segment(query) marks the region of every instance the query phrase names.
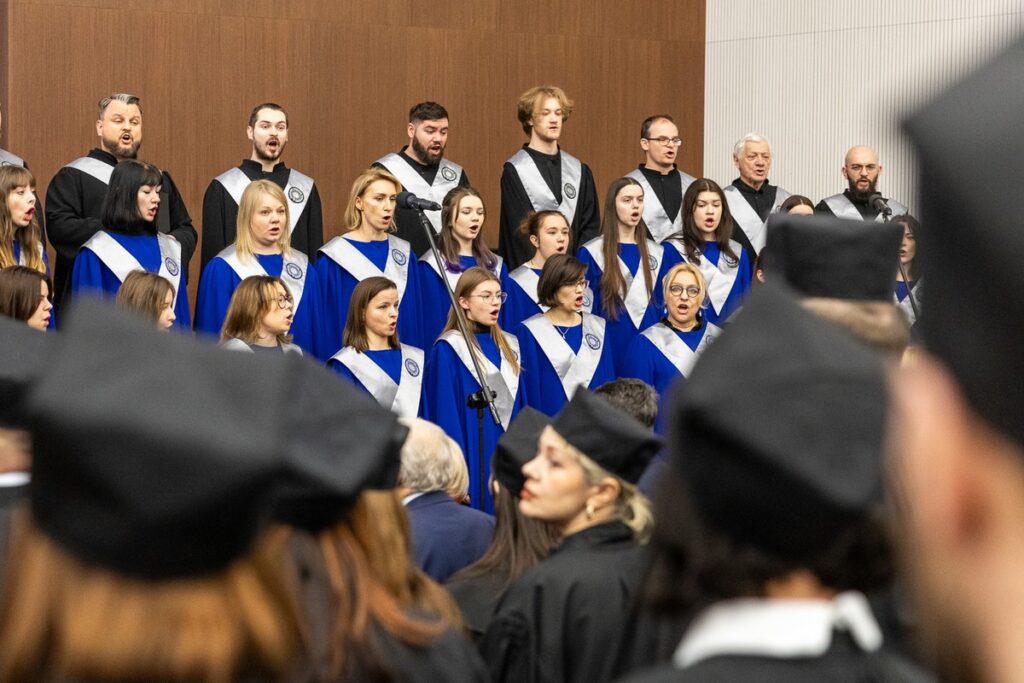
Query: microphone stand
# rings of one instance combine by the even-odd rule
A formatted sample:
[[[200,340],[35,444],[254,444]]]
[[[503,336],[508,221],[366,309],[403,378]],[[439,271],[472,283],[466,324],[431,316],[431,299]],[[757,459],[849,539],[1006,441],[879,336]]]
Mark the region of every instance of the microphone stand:
[[[481,390],[467,395],[466,405],[476,410],[478,439],[477,448],[478,479],[475,485],[480,510],[484,509],[486,480],[487,482],[484,446],[484,411],[488,408],[495,425],[500,425],[501,421],[495,403],[496,393],[490,387],[478,356],[470,339],[469,325],[446,276],[445,264],[436,243],[433,226],[422,210],[417,208],[414,210],[427,237],[433,257],[436,263],[454,312],[457,325],[467,344]]]
[[[920,315],[916,299],[912,291],[907,273],[902,261],[898,261],[898,266],[900,274],[907,288],[907,297],[909,301],[915,317],[915,321],[920,319]],[[879,203],[883,205],[878,207],[884,223],[891,222],[892,210],[883,200]]]

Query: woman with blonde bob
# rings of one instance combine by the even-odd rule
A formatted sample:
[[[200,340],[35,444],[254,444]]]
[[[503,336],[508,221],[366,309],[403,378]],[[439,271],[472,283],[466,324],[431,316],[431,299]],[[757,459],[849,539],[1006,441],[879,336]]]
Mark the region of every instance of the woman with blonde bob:
[[[320,248],[316,267],[320,281],[324,305],[323,328],[326,341],[331,347],[328,356],[332,355],[344,346],[343,336],[352,294],[357,284],[368,277],[385,277],[395,283],[398,291],[400,312],[398,331],[400,338],[407,343],[421,346],[419,278],[415,256],[408,242],[392,234],[395,229],[396,198],[403,188],[397,178],[383,168],[371,167],[360,174],[353,183],[344,217],[346,234],[336,237]]]
[[[262,352],[285,352],[302,354],[302,350],[291,342],[289,331],[293,318],[292,313],[294,303],[291,294],[281,279],[265,275],[248,277],[236,288],[230,302],[220,337],[222,348],[237,351]]]
[[[441,336],[428,353],[423,398],[423,417],[441,426],[459,446],[467,457],[471,484],[471,496],[475,506],[492,512],[492,501],[486,482],[488,472],[483,460],[493,452],[496,442],[523,405],[525,393],[522,389],[518,342],[514,336],[503,331],[498,323],[500,310],[507,296],[498,277],[484,268],[474,267],[463,272],[455,288],[456,300],[465,316],[471,335],[469,340],[464,339],[459,329],[455,312],[451,311]],[[497,393],[495,403],[501,423],[496,426],[488,414],[484,416],[482,444],[479,435],[476,409],[467,406],[467,397],[481,389],[471,354],[475,355],[482,367],[492,391]]]
[[[160,330],[169,330],[175,321],[174,306],[174,288],[166,279],[155,274],[142,271],[132,271],[125,279],[115,298],[115,304],[121,309],[139,316],[155,325]]]
[[[321,311],[321,293],[316,271],[312,268],[306,255],[290,246],[288,202],[281,188],[270,180],[256,180],[248,185],[242,195],[238,210],[235,243],[222,251],[206,265],[200,281],[196,306],[196,330],[211,335],[218,335],[224,323],[233,293],[244,279],[256,275],[280,278],[289,290],[294,304],[291,332],[295,345],[317,358],[326,358],[337,349],[326,343],[319,326]]]
[[[518,506],[523,515],[555,525],[563,539],[548,557],[522,575],[507,589],[479,646],[495,681],[550,680],[579,682],[605,680],[604,667],[620,641],[620,630],[642,578],[641,544],[646,542],[653,528],[648,500],[636,490],[636,481],[660,446],[660,440],[648,429],[595,394],[581,389],[540,434],[537,455],[522,468],[526,478]]]
[[[630,346],[622,376],[637,378],[654,387],[658,394],[665,396],[672,383],[678,378],[688,376],[699,356],[723,330],[705,320],[707,286],[699,268],[691,263],[678,263],[669,270],[662,283],[666,314],[660,321],[644,330]]]
[[[0,169],[0,197],[4,197],[0,204],[0,268],[21,265],[49,274],[49,267],[40,222],[38,216],[35,179],[29,170],[21,166],[3,165]]]

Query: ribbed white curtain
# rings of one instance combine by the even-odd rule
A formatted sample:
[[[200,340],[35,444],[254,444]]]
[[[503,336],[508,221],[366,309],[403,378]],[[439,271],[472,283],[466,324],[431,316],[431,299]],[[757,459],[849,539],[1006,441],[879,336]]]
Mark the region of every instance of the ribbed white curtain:
[[[917,210],[917,178],[912,149],[900,126],[901,120],[945,87],[964,76],[1024,32],[1024,0],[754,0],[707,0],[704,164],[705,174],[725,185],[738,175],[730,154],[735,141],[747,132],[760,132],[771,140],[774,156],[770,182],[817,200],[846,188],[840,172],[845,151],[854,144],[869,144],[878,150],[883,169],[878,189]]]

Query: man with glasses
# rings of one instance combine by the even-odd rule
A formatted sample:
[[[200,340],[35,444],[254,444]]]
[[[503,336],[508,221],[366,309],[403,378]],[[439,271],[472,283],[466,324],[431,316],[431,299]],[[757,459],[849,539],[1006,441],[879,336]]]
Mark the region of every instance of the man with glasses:
[[[683,194],[695,178],[687,173],[678,170],[676,164],[678,151],[682,144],[678,129],[670,115],[658,114],[644,120],[641,127],[640,145],[645,155],[645,162],[626,175],[638,181],[643,188],[645,197],[643,217],[652,238],[660,243],[670,235],[682,231],[682,216],[680,212]]]
[[[770,184],[768,176],[772,160],[772,152],[769,140],[758,133],[749,133],[735,142],[733,153],[733,159],[740,176],[724,189],[730,212],[736,224],[733,238],[741,244],[753,264],[765,243],[767,217],[778,210],[779,206],[788,198],[790,193],[780,187]]]
[[[877,153],[870,146],[858,145],[851,148],[846,154],[841,172],[850,187],[842,193],[825,198],[815,206],[816,213],[831,214],[841,218],[870,221],[883,221],[882,217],[872,200],[872,196],[878,194],[876,187],[882,168],[879,162]],[[883,198],[894,216],[908,213],[907,207],[893,199]]]

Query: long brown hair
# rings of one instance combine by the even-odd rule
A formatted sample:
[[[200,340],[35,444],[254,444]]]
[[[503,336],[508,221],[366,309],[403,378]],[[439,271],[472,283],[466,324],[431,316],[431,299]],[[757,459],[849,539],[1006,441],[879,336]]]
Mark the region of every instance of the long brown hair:
[[[390,289],[397,290],[397,285],[388,278],[380,276],[371,276],[359,282],[354,289],[351,295],[343,334],[342,347],[351,347],[360,353],[368,350],[369,344],[366,332],[365,313],[372,299],[380,293]],[[397,350],[400,346],[397,330],[388,337],[389,348]]]
[[[42,231],[38,218],[40,208],[37,200],[36,211],[28,225],[23,227],[15,226],[8,204],[8,198],[16,188],[27,186],[31,192],[35,192],[35,179],[29,170],[19,166],[5,165],[0,167],[0,268],[18,265],[13,252],[13,240],[18,239],[23,259],[29,268],[45,273],[45,264],[40,254],[40,247],[42,243]]]
[[[705,178],[700,178],[691,183],[685,192],[681,209],[683,226],[682,230],[670,236],[668,240],[682,240],[686,257],[691,263],[699,263],[701,254],[704,250],[705,240],[694,219],[693,212],[699,194],[703,192],[712,192],[717,194],[721,202],[722,210],[721,219],[715,233],[715,240],[721,252],[735,263],[739,263],[739,256],[732,248],[730,244],[735,225],[722,188],[712,180]]]
[[[620,191],[629,185],[642,187],[638,181],[629,177],[621,177],[613,182],[609,187],[606,197],[601,227],[602,239],[602,249],[605,266],[603,270],[600,283],[605,317],[610,320],[617,321],[627,293],[626,280],[618,266],[619,252],[619,236],[616,200]],[[652,296],[654,284],[654,277],[651,272],[647,239],[648,229],[642,217],[634,232],[640,258],[639,269],[643,274],[648,300]]]
[[[139,270],[129,272],[116,295],[115,304],[121,309],[136,314],[155,324],[159,319],[168,293],[174,295],[174,286],[163,277],[157,274]]]
[[[459,186],[448,192],[443,200],[441,221],[442,225],[439,238],[439,250],[446,263],[446,268],[449,272],[458,273],[464,272],[460,264],[458,242],[454,234],[454,224],[458,216],[459,208],[463,199],[470,196],[479,198],[483,206],[483,198],[475,188],[465,186]],[[472,243],[472,251],[477,264],[490,270],[495,268],[497,264],[497,258],[485,243],[482,221],[480,229]],[[486,209],[484,205],[484,218],[486,221]]]
[[[26,266],[15,265],[11,267],[0,269],[0,314],[26,322],[30,319],[40,305],[40,282],[46,282],[48,290],[48,298],[52,300],[53,289],[49,279],[44,273]]]
[[[291,298],[290,291],[280,278],[264,275],[256,275],[244,279],[235,290],[231,298],[221,332],[220,341],[226,341],[235,337],[248,344],[254,343],[257,338],[261,322],[277,303],[278,296],[274,285],[279,284],[284,290],[287,297]],[[292,338],[288,334],[277,335],[278,345],[290,343]]]
[[[15,519],[0,605],[0,679],[13,683],[47,680],[131,681],[159,679],[163,681],[230,683],[247,675],[283,677],[300,653],[302,640],[295,601],[289,587],[278,546],[265,536],[250,553],[214,575],[171,581],[150,581],[125,576],[83,562],[67,553],[39,531],[24,510]]]
[[[490,271],[480,267],[473,267],[466,270],[458,280],[454,292],[456,303],[461,298],[467,298],[477,286],[485,282],[492,281],[500,283],[500,279]],[[490,333],[502,355],[518,372],[520,367],[517,358],[499,325],[496,324],[490,328]],[[441,334],[459,329],[454,308],[449,313],[446,324]],[[468,348],[474,353],[482,353],[474,334],[466,341]],[[471,329],[475,327],[478,329],[482,326],[466,318]]]

